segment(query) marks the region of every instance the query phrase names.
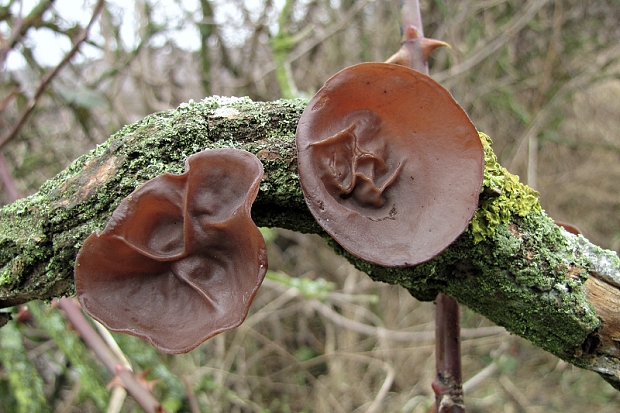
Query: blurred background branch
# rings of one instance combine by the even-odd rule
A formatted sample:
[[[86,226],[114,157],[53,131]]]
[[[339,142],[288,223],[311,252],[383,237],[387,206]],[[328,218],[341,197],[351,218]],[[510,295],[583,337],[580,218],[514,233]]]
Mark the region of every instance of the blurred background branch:
[[[103,7],[104,1],[99,0],[94,9],[90,20],[88,24],[79,34],[73,42],[72,47],[59,63],[42,77],[37,86],[34,94],[29,100],[10,130],[4,136],[0,137],[0,150],[12,139],[17,136],[34,110],[40,98],[45,92],[53,80],[58,74],[71,60],[78,51],[82,43],[86,40],[90,30],[97,19]],[[19,29],[23,26],[18,23]]]

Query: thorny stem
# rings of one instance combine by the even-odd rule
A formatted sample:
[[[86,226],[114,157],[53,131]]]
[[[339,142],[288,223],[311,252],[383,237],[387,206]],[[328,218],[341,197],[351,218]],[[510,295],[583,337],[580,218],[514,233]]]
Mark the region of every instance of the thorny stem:
[[[401,35],[405,35],[407,28],[412,26],[417,28],[420,37],[424,37],[424,33],[423,29],[421,12],[419,5],[419,1],[401,0]],[[425,73],[428,74],[428,71]]]
[[[460,340],[459,306],[456,300],[444,294],[439,294],[436,300],[436,316],[435,320],[436,342],[436,348],[435,352],[436,360],[437,377],[432,386],[436,396],[436,413],[464,413],[462,382],[461,365]]]
[[[462,382],[460,344],[459,306],[455,299],[441,293],[436,298],[435,332],[436,340],[436,367],[437,373],[436,380],[432,385],[436,397],[435,412],[440,413],[464,413]],[[429,76],[429,70],[423,43],[424,35],[421,14],[418,0],[402,0],[401,7],[403,40],[408,49],[411,68]],[[398,59],[397,54],[389,60]]]
[[[417,37],[424,39],[424,33],[421,14],[418,0],[401,0],[401,34],[403,38],[403,41],[409,40],[412,36],[411,30],[417,32]],[[414,48],[410,48],[409,52],[413,55],[411,59],[411,68],[427,75],[429,74],[428,63],[426,59],[422,58],[423,54],[420,46],[420,42],[416,42]]]

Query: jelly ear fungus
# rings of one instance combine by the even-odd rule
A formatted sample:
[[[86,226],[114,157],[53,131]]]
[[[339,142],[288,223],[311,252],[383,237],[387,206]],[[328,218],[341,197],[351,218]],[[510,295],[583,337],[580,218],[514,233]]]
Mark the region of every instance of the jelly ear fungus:
[[[477,131],[466,114],[445,89],[426,75],[402,66],[382,63],[364,63],[344,69],[329,79],[309,103],[299,122],[296,135],[300,181],[308,207],[321,226],[347,251],[365,260],[384,266],[412,266],[428,260],[440,253],[465,230],[477,207],[484,166],[483,150]]]
[[[249,152],[233,149],[213,149],[194,154],[186,161],[186,172],[181,175],[166,174],[150,180],[121,202],[103,231],[92,234],[85,242],[78,255],[75,268],[76,291],[84,310],[111,330],[128,333],[148,340],[159,350],[170,353],[188,352],[213,335],[236,327],[244,320],[254,297],[266,274],[267,259],[265,242],[250,216],[250,208],[257,194],[263,173],[262,163]]]

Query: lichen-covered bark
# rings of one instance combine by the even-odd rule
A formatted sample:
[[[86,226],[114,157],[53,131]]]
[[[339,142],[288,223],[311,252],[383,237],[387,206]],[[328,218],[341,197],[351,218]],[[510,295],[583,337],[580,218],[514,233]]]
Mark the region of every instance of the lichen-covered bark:
[[[75,257],[83,241],[93,230],[103,228],[115,208],[123,198],[147,180],[166,172],[182,173],[187,156],[206,148],[236,147],[253,152],[263,163],[266,172],[252,214],[258,226],[274,226],[327,236],[316,223],[305,206],[297,175],[294,135],[298,119],[305,106],[304,100],[285,100],[267,103],[256,103],[246,99],[212,97],[198,103],[190,102],[170,111],[155,114],[124,128],[90,153],[78,159],[65,171],[46,183],[37,194],[0,209],[0,307],[73,293],[73,267]],[[468,230],[442,254],[428,262],[413,268],[385,268],[356,259],[331,240],[335,251],[346,256],[350,262],[376,280],[401,285],[421,300],[432,300],[438,292],[446,293],[510,331],[527,339],[573,364],[598,372],[620,389],[620,321],[617,304],[620,293],[620,261],[614,253],[599,248],[562,230],[540,209],[535,192],[521,184],[498,164],[486,137],[481,134],[485,149],[486,170],[480,206]]]

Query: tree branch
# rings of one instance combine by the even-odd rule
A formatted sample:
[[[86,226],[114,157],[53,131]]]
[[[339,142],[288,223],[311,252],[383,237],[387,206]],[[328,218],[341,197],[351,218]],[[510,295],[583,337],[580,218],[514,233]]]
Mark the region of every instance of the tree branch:
[[[324,233],[307,210],[298,181],[294,135],[297,123],[306,102],[298,99],[255,104],[248,99],[211,97],[201,102],[183,104],[174,110],[154,114],[124,128],[90,153],[79,158],[66,170],[43,185],[38,193],[0,209],[0,308],[33,300],[73,294],[73,267],[75,257],[83,241],[93,230],[103,228],[115,208],[123,198],[147,180],[166,172],[182,173],[187,156],[206,148],[235,147],[253,152],[263,163],[266,172],[252,213],[257,225],[281,227],[307,233],[317,233],[326,238],[334,250],[377,281],[401,285],[420,300],[433,300],[439,291],[448,294],[511,332],[580,367],[598,372],[614,386],[620,389],[620,348],[617,344],[620,336],[620,320],[616,303],[620,301],[620,261],[617,256],[561,229],[541,210],[532,192],[499,166],[487,144],[485,178],[480,207],[469,228],[454,244],[433,260],[413,268],[385,268],[362,261],[348,254]]]
[[[63,58],[60,63],[48,72],[41,80],[34,94],[28,102],[25,108],[20,114],[18,119],[14,124],[10,131],[0,138],[0,149],[4,147],[8,142],[17,136],[27,121],[34,110],[39,100],[52,81],[58,74],[70,61],[77,52],[82,44],[86,39],[91,29],[98,17],[104,5],[104,0],[99,0],[95,6],[90,20],[86,28],[82,30],[78,37],[74,40],[72,48],[69,51]]]

